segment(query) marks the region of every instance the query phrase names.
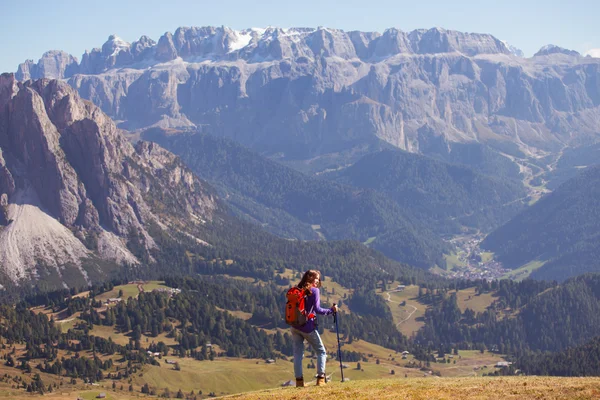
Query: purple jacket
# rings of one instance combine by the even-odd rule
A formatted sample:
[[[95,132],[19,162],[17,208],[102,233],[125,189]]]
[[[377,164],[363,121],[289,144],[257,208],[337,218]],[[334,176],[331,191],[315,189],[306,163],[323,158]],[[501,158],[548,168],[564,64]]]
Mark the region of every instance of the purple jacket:
[[[305,308],[308,313],[313,313],[321,315],[330,315],[334,313],[331,309],[327,309],[321,308],[320,303],[320,292],[318,288],[311,288],[312,294],[306,297],[305,303]],[[295,328],[302,332],[309,333],[313,332],[316,328],[316,317],[308,320],[308,321],[305,325]]]

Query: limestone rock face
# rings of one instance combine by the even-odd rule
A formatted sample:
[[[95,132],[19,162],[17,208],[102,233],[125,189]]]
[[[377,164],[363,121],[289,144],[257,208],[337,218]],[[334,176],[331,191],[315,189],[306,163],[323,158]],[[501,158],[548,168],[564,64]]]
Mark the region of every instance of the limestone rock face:
[[[79,65],[77,59],[66,52],[55,50],[44,53],[38,62],[34,64],[33,60],[28,60],[19,65],[16,75],[17,80],[22,81],[33,79],[47,78],[52,79],[60,79],[67,78],[79,72]]]
[[[534,54],[534,57],[540,56],[544,56],[554,54],[565,54],[565,55],[578,57],[582,55],[578,52],[573,50],[566,49],[555,45],[550,44],[542,47],[538,52]]]
[[[156,43],[146,37],[130,44],[113,35],[103,46],[85,54],[79,67],[82,73],[71,76],[68,81],[82,97],[91,100],[126,129],[138,129],[151,126],[172,127],[199,127],[213,134],[232,138],[265,154],[290,159],[309,159],[382,140],[405,150],[424,153],[458,142],[481,142],[502,149],[509,145],[530,156],[540,156],[560,149],[598,140],[600,119],[600,59],[579,57],[578,53],[548,45],[533,58],[519,57],[511,46],[490,35],[459,32],[437,28],[407,32],[392,28],[382,32],[348,32],[325,28],[256,28],[238,31],[223,27],[188,27],[165,33]]]
[[[65,264],[77,265],[87,280],[86,271],[81,268],[81,258],[100,257],[133,264],[139,262],[127,247],[128,241],[133,234],[147,250],[157,247],[147,228],[150,223],[166,227],[175,223],[181,230],[187,225],[177,219],[189,220],[191,215],[208,222],[217,208],[216,200],[209,190],[171,154],[153,144],[139,144],[137,149],[130,144],[108,116],[90,102],[82,100],[74,89],[65,82],[45,79],[18,84],[13,75],[4,74],[0,79],[0,199],[0,239],[0,265],[7,276],[16,282],[37,277],[37,264],[56,269],[59,275]],[[175,199],[181,206],[176,213],[166,212],[153,195],[159,190],[163,200]],[[90,237],[95,237],[96,247],[86,248]]]

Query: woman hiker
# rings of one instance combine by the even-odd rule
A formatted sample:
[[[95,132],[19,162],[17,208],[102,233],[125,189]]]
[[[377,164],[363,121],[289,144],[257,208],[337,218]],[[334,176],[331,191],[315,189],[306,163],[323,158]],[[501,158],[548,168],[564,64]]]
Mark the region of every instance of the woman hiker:
[[[327,353],[320,336],[317,330],[317,326],[315,313],[322,315],[330,315],[338,311],[338,307],[334,304],[330,309],[321,308],[320,303],[320,293],[319,288],[321,287],[320,272],[315,270],[308,270],[304,274],[297,287],[305,292],[306,296],[305,304],[305,308],[309,314],[308,321],[304,325],[296,327],[291,327],[292,340],[293,344],[294,369],[296,380],[296,387],[304,387],[303,371],[304,339],[310,344],[317,356],[317,386],[326,386],[325,368]]]

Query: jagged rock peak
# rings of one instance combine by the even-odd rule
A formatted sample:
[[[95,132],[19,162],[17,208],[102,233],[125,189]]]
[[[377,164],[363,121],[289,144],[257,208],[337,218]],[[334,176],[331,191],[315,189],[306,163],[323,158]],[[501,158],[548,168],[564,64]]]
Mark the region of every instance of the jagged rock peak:
[[[217,60],[242,60],[253,62],[303,57],[317,59],[321,57],[335,57],[368,60],[374,57],[380,59],[401,53],[432,54],[451,52],[460,52],[469,56],[480,54],[511,54],[506,46],[499,40],[488,34],[466,33],[438,28],[415,30],[407,33],[395,28],[386,29],[383,34],[373,32],[345,31],[326,27],[310,28],[285,28],[273,27],[236,30],[226,27],[205,26],[201,27],[179,27],[173,33],[167,32],[156,42],[144,35],[138,41],[130,43],[112,34],[101,47],[84,52],[80,66],[75,64],[79,69],[54,73],[55,77],[36,71],[32,60],[19,65],[18,80],[41,77],[64,78],[78,72],[85,74],[98,74],[110,69],[131,65],[143,61],[145,65],[174,60],[179,57],[189,61],[206,59]],[[44,59],[62,65],[58,58],[47,55]]]
[[[564,54],[566,55],[579,57],[581,54],[575,50],[571,50],[560,47],[552,44],[548,44],[548,45],[543,46],[538,52],[534,54],[534,57],[539,56],[544,56],[554,54]]]
[[[61,50],[53,50],[45,52],[36,64],[33,60],[27,60],[23,63],[19,65],[16,75],[17,80],[22,81],[33,79],[47,78],[52,79],[61,79],[68,78],[77,73],[79,68],[77,58]]]
[[[109,56],[116,56],[119,52],[123,51],[127,52],[130,49],[131,45],[129,42],[127,42],[116,35],[113,34],[109,36],[107,41],[103,44],[102,49],[102,54]]]
[[[87,281],[87,276],[81,260],[90,257],[98,257],[120,263],[137,264],[136,257],[144,253],[147,260],[151,260],[150,250],[157,247],[148,230],[149,225],[186,227],[192,214],[199,220],[210,221],[217,206],[213,194],[174,155],[155,145],[133,147],[110,118],[91,102],[81,99],[75,90],[64,81],[43,79],[17,84],[12,74],[3,74],[0,78],[0,275],[9,277],[14,282],[36,278],[38,264],[53,268],[60,277],[66,264],[74,265]],[[159,202],[166,201],[177,206],[177,215]],[[133,236],[136,244],[136,256],[127,248]],[[159,201],[152,193],[161,193]]]

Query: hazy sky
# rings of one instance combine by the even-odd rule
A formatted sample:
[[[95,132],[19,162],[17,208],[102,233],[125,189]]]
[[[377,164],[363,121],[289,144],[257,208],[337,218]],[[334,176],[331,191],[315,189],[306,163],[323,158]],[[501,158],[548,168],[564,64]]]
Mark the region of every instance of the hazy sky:
[[[236,29],[272,26],[283,27],[316,27],[321,26],[346,30],[379,31],[392,27],[407,31],[420,28],[439,27],[467,32],[489,33],[523,50],[526,56],[531,56],[542,46],[550,43],[584,53],[589,49],[600,49],[600,0],[543,1],[503,0],[454,1],[450,0],[413,0],[409,2],[396,0],[346,0],[342,1],[324,0],[280,1],[200,0],[104,0],[100,1],[46,0],[31,0],[26,2],[13,0],[0,0],[1,19],[0,28],[0,72],[15,72],[19,63],[27,59],[38,60],[45,51],[54,49],[63,50],[75,56],[80,61],[84,50],[102,46],[110,34],[116,34],[130,43],[144,34],[157,41],[161,35],[182,26],[226,26]]]

